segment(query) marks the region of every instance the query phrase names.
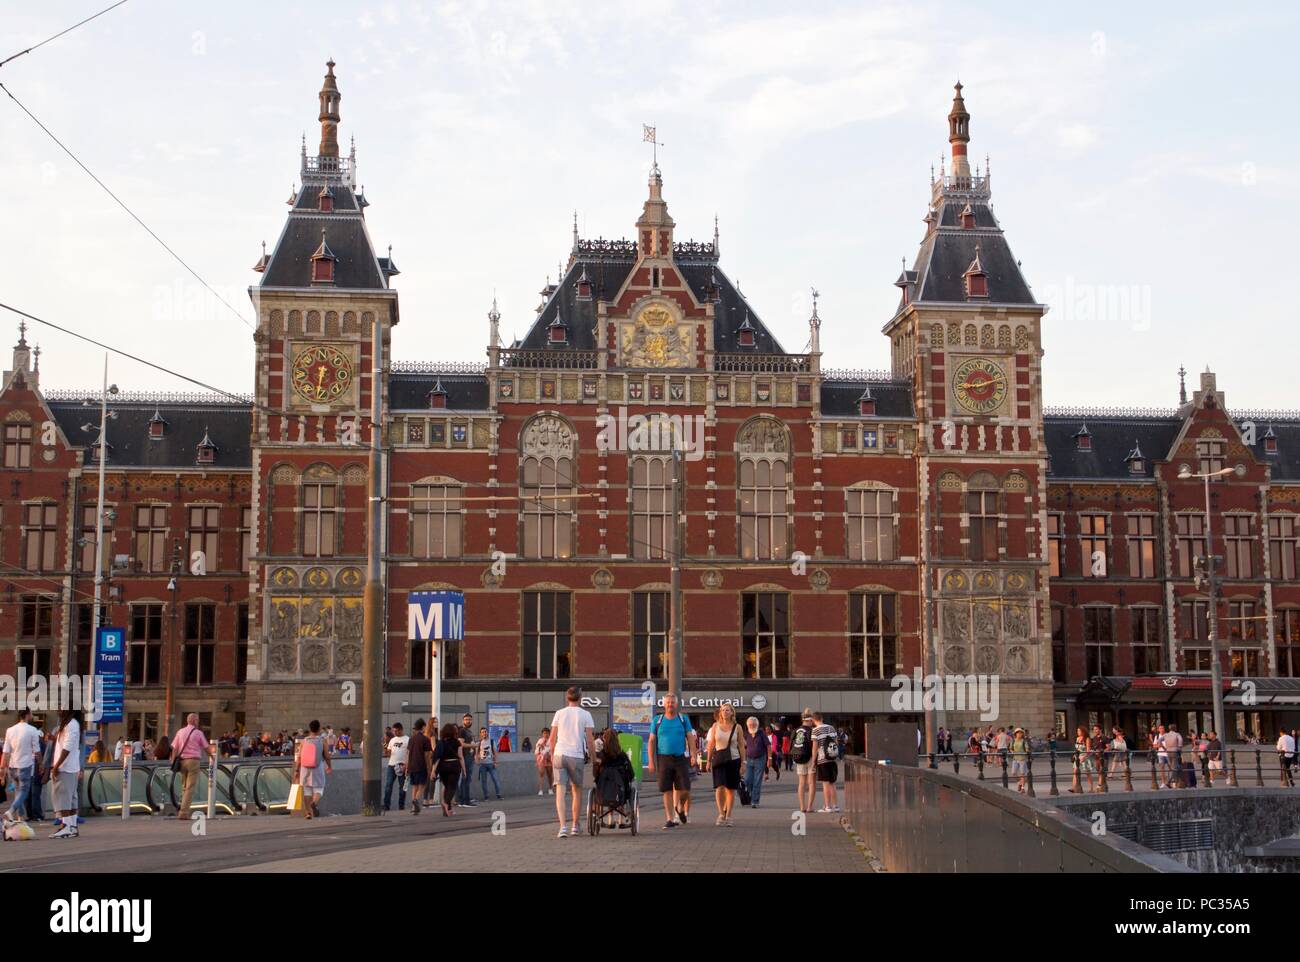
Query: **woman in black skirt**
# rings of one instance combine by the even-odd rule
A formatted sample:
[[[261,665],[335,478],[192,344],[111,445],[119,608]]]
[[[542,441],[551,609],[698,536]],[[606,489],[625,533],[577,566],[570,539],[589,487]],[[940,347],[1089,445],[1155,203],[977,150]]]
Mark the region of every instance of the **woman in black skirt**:
[[[434,775],[442,783],[443,793],[441,804],[444,816],[451,816],[459,782],[462,774],[461,747],[458,728],[453,724],[447,724],[442,728],[437,742],[434,747]]]
[[[708,765],[712,771],[718,815],[714,825],[729,827],[733,825],[731,813],[736,791],[740,786],[741,768],[746,748],[743,732],[737,723],[733,706],[727,702],[715,711],[715,721],[708,733],[706,742]]]

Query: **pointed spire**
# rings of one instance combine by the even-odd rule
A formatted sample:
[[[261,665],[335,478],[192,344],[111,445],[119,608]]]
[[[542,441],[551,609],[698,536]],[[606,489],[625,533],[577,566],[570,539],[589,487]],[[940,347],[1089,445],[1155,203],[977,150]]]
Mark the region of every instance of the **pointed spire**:
[[[638,250],[644,256],[671,257],[675,223],[668,213],[666,204],[662,195],[662,178],[657,163],[651,169],[648,186],[649,195],[644,205],[642,216],[637,220],[638,236]]]
[[[573,213],[572,240],[572,250],[577,251],[580,242],[578,224],[578,211],[575,209]]]
[[[321,137],[319,156],[323,158],[339,158],[339,148],[337,130],[340,120],[339,105],[341,98],[334,73],[335,62],[331,58],[327,63],[327,70],[319,96],[319,119],[321,126]]]
[[[953,175],[959,183],[968,183],[971,175],[967,154],[967,148],[970,139],[969,128],[970,115],[966,109],[962,95],[963,86],[959,80],[954,87],[955,92],[952,108],[948,116],[949,124],[949,136],[953,165]]]
[[[715,213],[714,223],[713,252],[714,257],[720,256],[720,246],[719,219],[717,213]]]
[[[1187,373],[1184,366],[1180,365],[1178,372],[1179,380],[1179,402],[1181,406],[1188,402],[1185,379]]]

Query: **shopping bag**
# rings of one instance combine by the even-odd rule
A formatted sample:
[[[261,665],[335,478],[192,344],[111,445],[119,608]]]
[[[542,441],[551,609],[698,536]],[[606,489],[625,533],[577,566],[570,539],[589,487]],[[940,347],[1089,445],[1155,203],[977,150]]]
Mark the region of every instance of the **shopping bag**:
[[[302,811],[304,807],[303,793],[301,784],[294,783],[290,786],[286,808],[289,813]]]
[[[752,799],[751,792],[746,782],[742,780],[739,785],[738,792],[742,806],[750,806]]]

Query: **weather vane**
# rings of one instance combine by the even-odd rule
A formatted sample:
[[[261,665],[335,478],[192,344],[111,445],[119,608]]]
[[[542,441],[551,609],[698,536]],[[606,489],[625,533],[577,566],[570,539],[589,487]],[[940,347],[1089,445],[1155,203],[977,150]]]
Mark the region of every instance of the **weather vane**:
[[[643,124],[643,141],[648,142],[652,144],[652,159],[655,167],[657,167],[657,147],[664,144],[657,142],[656,126],[648,125]]]

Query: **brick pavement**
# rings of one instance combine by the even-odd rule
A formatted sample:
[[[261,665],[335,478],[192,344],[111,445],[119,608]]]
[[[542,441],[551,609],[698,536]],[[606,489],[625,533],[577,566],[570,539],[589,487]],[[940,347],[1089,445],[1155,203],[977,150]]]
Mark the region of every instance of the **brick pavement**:
[[[597,837],[556,838],[557,820],[511,828],[511,815],[507,812],[504,835],[492,834],[490,812],[473,812],[474,826],[469,831],[414,838],[358,850],[291,858],[244,866],[232,871],[286,872],[455,871],[504,872],[572,871],[583,872],[870,872],[870,866],[833,815],[808,815],[806,835],[792,833],[793,786],[784,783],[764,789],[766,803],[758,810],[737,807],[734,828],[714,827],[712,796],[699,798],[690,824],[665,831],[658,797],[642,802],[642,832],[634,838],[625,831],[604,831]]]

